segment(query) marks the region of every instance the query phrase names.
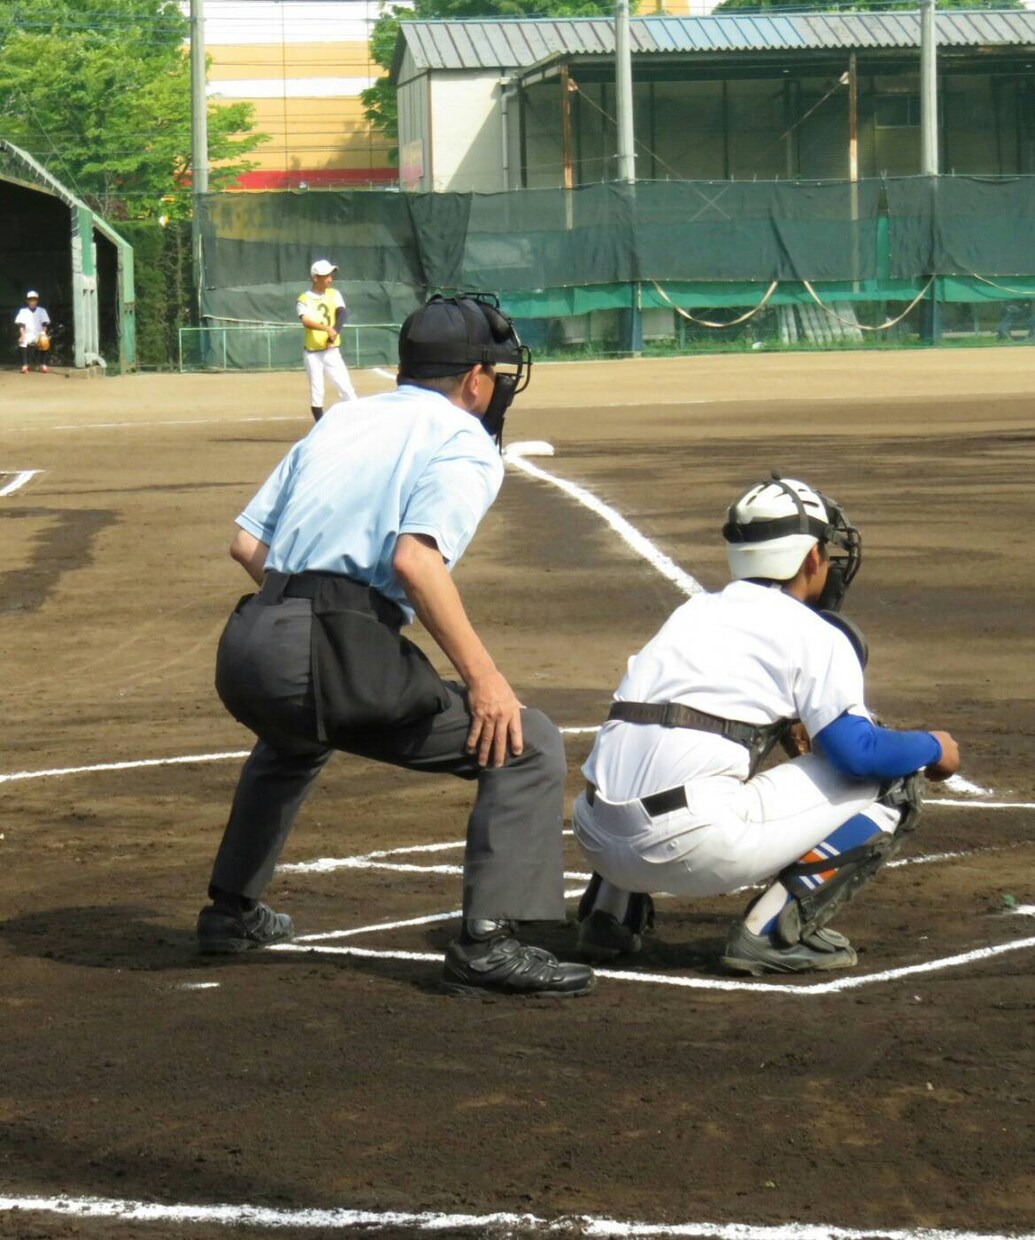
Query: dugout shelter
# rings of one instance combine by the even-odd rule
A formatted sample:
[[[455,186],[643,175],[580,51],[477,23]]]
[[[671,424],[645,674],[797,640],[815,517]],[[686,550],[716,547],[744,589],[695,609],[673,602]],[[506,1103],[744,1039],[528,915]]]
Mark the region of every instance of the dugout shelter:
[[[0,364],[16,364],[14,318],[28,288],[38,289],[53,326],[55,362],[79,369],[116,370],[119,374],[136,368],[133,248],[115,229],[25,151],[0,138],[0,217],[5,222],[0,241],[0,314],[7,324],[6,344]]]

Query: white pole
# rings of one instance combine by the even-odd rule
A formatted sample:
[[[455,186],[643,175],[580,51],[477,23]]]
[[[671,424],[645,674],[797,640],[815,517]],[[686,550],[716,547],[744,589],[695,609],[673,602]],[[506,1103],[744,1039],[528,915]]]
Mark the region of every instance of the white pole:
[[[616,0],[614,17],[615,29],[617,110],[617,166],[618,180],[629,183],[635,183],[635,167],[634,134],[629,6],[628,0]]]
[[[208,156],[206,78],[206,58],[204,28],[204,0],[190,0],[191,89],[192,143],[192,185],[195,194],[207,193],[208,188]]]
[[[204,0],[190,0],[191,91],[192,151],[192,254],[195,288],[198,300],[199,322],[203,275],[200,210],[200,197],[208,191],[208,154],[205,41],[204,36]]]
[[[920,20],[921,46],[920,102],[921,140],[921,171],[923,175],[936,176],[939,171],[938,126],[937,41],[935,11],[936,0],[921,0]]]

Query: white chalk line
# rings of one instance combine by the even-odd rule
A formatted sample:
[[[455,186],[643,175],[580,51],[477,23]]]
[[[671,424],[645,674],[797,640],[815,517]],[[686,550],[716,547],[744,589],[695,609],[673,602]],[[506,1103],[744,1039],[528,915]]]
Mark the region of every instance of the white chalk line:
[[[919,964],[890,969],[874,973],[840,978],[834,981],[801,985],[693,977],[601,968],[594,969],[599,978],[615,981],[667,986],[695,990],[740,991],[811,997],[844,992],[875,984],[899,980],[906,977],[941,971],[984,960],[1010,952],[1035,947],[1035,936],[969,951]],[[313,942],[272,945],[267,951],[308,953],[406,961],[441,962],[442,954],[329,945]]]
[[[362,855],[354,855],[343,857],[323,857],[310,861],[282,864],[277,868],[279,873],[331,873],[344,869],[378,869],[418,873],[455,875],[462,872],[462,867],[446,865],[423,865],[412,863],[394,863],[387,859],[397,854],[465,848],[464,840],[446,844],[423,845]],[[902,866],[928,864],[998,851],[996,846],[922,855],[900,859],[887,864],[889,869]],[[564,876],[567,880],[589,882],[590,873],[566,872]],[[571,835],[572,831],[565,831],[564,835]]]
[[[28,780],[61,777],[81,774],[135,769],[204,762],[214,762],[246,758],[251,751],[236,751],[189,755],[152,759],[105,763],[76,767],[53,768],[43,770],[0,773],[0,783]]]
[[[247,1205],[170,1204],[135,1200],[63,1195],[54,1197],[9,1195],[0,1197],[0,1212],[44,1213],[83,1218],[110,1218],[125,1222],[211,1223],[225,1226],[330,1230],[403,1228],[429,1232],[469,1232],[480,1236],[502,1227],[533,1233],[590,1237],[685,1237],[703,1240],[1035,1240],[1035,1233],[1004,1234],[930,1228],[910,1229],[858,1229],[818,1224],[755,1225],[748,1223],[719,1224],[710,1222],[656,1224],[622,1221],[605,1216],[571,1215],[550,1219],[528,1213],[451,1214],[430,1212],[376,1211],[341,1208],[280,1209]]]
[[[557,487],[602,518],[605,522],[626,544],[687,596],[692,596],[704,592],[704,587],[675,563],[671,558],[662,552],[614,509],[580,486],[531,464],[521,453],[522,444],[511,445],[506,458],[507,463],[533,477]]]
[[[658,974],[626,970],[595,969],[598,976],[609,980],[668,986],[692,990],[706,990],[823,996],[925,973],[938,972],[1035,945],[1035,937],[976,949],[924,963],[804,985]],[[292,943],[276,945],[269,950],[431,963],[441,962],[441,953],[328,945],[334,940],[460,920],[462,909],[448,911],[345,930],[338,930],[301,936]],[[1004,915],[1035,916],[1035,906],[1021,905],[1004,911]],[[583,891],[581,887],[564,892],[565,899],[578,898]],[[565,878],[588,881],[589,875],[569,875]]]
[[[203,762],[241,760],[249,756],[251,750],[241,750],[177,756],[151,759],[104,763],[72,767],[55,768],[4,773],[0,773],[0,783],[47,778],[56,778],[74,775]],[[562,727],[558,729],[564,736],[599,732],[599,725],[589,727]]]
[[[0,783],[113,771],[203,762],[241,760],[249,756],[250,750],[239,750],[175,756],[152,759],[132,760],[68,767],[0,773]],[[943,787],[975,795],[991,795],[991,791],[954,775],[944,782]],[[559,727],[561,735],[583,735],[598,733],[601,725]],[[979,802],[987,808],[1035,809],[1035,802],[985,802]],[[979,803],[941,798],[927,798],[924,804],[940,804],[954,806],[963,806]]]
[[[72,424],[42,427],[25,427],[12,429],[31,429],[43,431],[69,431],[115,429],[143,429],[150,430],[158,427],[177,426],[228,425],[251,423],[277,423],[302,421],[305,415],[299,414],[225,418],[181,419],[109,422],[94,424]]]
[[[992,796],[992,790],[972,782],[957,773],[950,776],[940,785],[944,788],[958,793],[978,796]]]
[[[454,909],[449,911],[347,929],[313,933],[297,936],[294,940],[294,944],[320,943],[374,933],[384,933],[392,930],[426,926],[447,921],[460,921],[462,909]],[[1004,915],[1035,916],[1035,905],[1020,905],[1008,910],[1004,910]],[[578,898],[582,893],[582,888],[565,892],[565,899]],[[906,863],[898,862],[891,865]]]
[[[0,498],[12,494],[28,483],[32,478],[42,473],[40,469],[17,471],[11,481],[0,488]],[[0,478],[7,476],[7,472],[0,471]]]

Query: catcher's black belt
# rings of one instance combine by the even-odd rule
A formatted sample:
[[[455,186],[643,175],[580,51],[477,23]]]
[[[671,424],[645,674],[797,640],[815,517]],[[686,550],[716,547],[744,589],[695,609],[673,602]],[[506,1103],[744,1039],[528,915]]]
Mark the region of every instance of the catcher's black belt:
[[[749,776],[754,774],[757,767],[786,729],[788,721],[779,720],[769,725],[754,725],[740,721],[721,718],[676,702],[652,703],[621,701],[612,703],[607,720],[683,728],[715,734],[740,744],[748,750],[751,758]]]
[[[686,792],[684,786],[679,786],[643,797],[638,798],[643,807],[652,818],[687,806]],[[591,807],[595,802],[597,791],[594,784],[587,782],[586,789],[586,798]]]

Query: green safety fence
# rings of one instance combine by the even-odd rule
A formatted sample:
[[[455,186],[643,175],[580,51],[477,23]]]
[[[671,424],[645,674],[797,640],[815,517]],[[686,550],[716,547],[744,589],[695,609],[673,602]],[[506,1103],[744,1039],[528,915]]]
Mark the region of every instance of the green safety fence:
[[[211,322],[205,326],[178,329],[179,367],[180,372],[207,370],[280,370],[303,369],[302,345],[303,333],[299,325],[282,323],[226,324]],[[341,351],[346,364],[353,367],[395,366],[397,362],[397,343],[399,324],[346,324],[341,334]]]
[[[322,191],[205,197],[201,206],[204,264],[203,315],[213,326],[281,321],[290,318],[314,257],[328,257],[341,267],[336,283],[348,300],[353,324],[398,323],[432,291],[483,290],[497,292],[533,347],[581,345],[594,340],[617,352],[639,349],[641,339],[667,335],[677,342],[763,335],[787,343],[920,335],[933,339],[941,332],[1004,333],[1009,306],[1035,300],[1035,177],[909,177],[847,182],[652,182],[490,194],[418,194]],[[259,345],[238,346],[226,337],[225,356],[263,364]]]

